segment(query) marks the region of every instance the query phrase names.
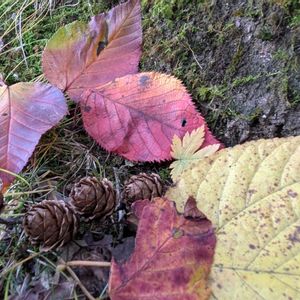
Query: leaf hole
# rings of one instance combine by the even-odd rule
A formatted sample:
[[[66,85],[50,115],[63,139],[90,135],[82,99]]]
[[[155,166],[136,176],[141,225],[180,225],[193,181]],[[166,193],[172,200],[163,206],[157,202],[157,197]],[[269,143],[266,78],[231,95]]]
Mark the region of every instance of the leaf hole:
[[[104,41],[100,41],[98,44],[97,49],[97,55],[98,57],[100,53],[104,50],[107,45],[108,44]]]

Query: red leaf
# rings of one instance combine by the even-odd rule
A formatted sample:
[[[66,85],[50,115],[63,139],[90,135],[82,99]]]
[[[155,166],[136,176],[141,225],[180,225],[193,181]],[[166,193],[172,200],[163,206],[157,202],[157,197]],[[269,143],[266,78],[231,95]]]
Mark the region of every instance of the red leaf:
[[[47,79],[53,84],[62,90],[66,91],[74,101],[78,101],[83,90],[89,88],[93,88],[119,77],[137,72],[141,53],[142,34],[141,19],[141,9],[139,0],[132,0],[115,7],[106,14],[100,14],[92,18],[89,24],[77,21],[60,28],[49,41],[43,53],[43,70]]]
[[[30,157],[42,134],[58,123],[67,112],[67,107],[64,96],[59,90],[47,84],[37,83],[19,83],[9,87],[5,85],[0,86],[0,168],[11,172],[18,173],[22,170]],[[4,172],[0,172],[0,177],[3,181],[5,189],[13,180],[13,177]]]
[[[140,73],[133,75],[129,75],[115,80],[103,86],[84,92],[81,104],[82,114],[85,128],[90,135],[103,147],[108,150],[124,156],[129,160],[140,161],[157,161],[171,158],[170,154],[172,139],[175,134],[180,137],[183,137],[185,133],[206,124],[202,117],[196,110],[193,104],[190,96],[179,80],[167,75],[156,73]],[[204,147],[210,144],[220,143],[212,136],[206,126],[206,140],[202,146]]]
[[[154,202],[150,202],[146,200],[135,202],[134,209],[140,220],[137,233],[135,249],[128,261],[120,264],[113,260],[109,282],[109,294],[112,300],[141,300],[145,299],[168,300],[194,300],[209,299],[210,291],[207,285],[207,278],[212,264],[216,240],[212,227],[211,222],[206,219],[200,218],[185,217],[177,213],[174,203],[166,199],[156,198]]]

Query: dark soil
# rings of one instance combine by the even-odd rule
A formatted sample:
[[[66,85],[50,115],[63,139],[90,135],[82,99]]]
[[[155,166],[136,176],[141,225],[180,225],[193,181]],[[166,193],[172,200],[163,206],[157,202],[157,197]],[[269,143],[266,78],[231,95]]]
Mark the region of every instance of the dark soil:
[[[145,11],[150,10],[144,17],[144,54],[142,64],[142,69],[166,72],[180,77],[193,95],[199,109],[206,118],[214,134],[228,146],[259,138],[281,137],[300,134],[300,24],[293,24],[299,15],[300,3],[296,1],[255,1],[235,0],[229,1],[215,0],[210,3],[203,1],[171,1],[173,4],[166,5],[166,1],[151,1],[145,7]]]

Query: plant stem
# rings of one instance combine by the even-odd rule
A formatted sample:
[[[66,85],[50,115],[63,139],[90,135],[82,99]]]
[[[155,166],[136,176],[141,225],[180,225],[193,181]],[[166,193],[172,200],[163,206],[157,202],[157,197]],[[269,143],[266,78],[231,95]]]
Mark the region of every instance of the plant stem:
[[[82,291],[89,300],[96,300],[96,298],[94,298],[82,283],[73,270],[67,264],[71,262],[64,262],[61,258],[60,260],[62,264],[57,267],[64,266],[67,270],[73,279],[76,283],[80,287]]]
[[[76,266],[99,267],[110,267],[111,265],[111,263],[109,262],[105,262],[91,261],[87,261],[77,260],[75,261],[69,261],[64,264],[67,266]]]

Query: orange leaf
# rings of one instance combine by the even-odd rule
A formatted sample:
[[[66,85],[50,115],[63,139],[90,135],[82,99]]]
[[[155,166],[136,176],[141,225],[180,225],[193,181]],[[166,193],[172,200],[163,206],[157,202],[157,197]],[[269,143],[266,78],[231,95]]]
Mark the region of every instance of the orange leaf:
[[[135,249],[131,257],[125,263],[117,263],[113,259],[109,283],[109,294],[112,300],[141,300],[145,299],[166,300],[197,300],[208,299],[210,292],[207,286],[207,279],[213,259],[214,250],[216,241],[211,223],[197,210],[195,200],[189,199],[185,216],[177,213],[174,203],[166,199],[156,198],[152,203],[147,200],[135,202],[133,206],[135,213],[140,219],[136,239]]]

